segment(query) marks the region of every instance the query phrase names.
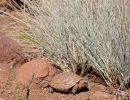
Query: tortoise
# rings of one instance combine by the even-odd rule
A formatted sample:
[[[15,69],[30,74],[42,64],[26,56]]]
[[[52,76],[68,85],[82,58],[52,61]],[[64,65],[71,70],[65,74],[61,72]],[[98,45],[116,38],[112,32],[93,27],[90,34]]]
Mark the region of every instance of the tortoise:
[[[80,76],[79,76],[76,74],[72,72],[62,72],[62,73],[55,75],[52,79],[49,84],[49,88],[48,89],[50,93],[54,92],[54,90],[61,92],[67,92],[65,93],[70,92],[74,94],[75,94],[80,90],[84,88],[89,89],[87,87],[88,83],[86,79]]]

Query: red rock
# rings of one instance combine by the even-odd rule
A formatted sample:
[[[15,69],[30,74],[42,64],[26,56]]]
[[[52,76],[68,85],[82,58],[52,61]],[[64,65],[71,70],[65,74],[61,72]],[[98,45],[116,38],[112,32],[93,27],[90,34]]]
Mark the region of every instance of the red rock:
[[[48,80],[49,82],[51,79],[55,74],[55,68],[51,65],[49,61],[45,59],[35,59],[37,60],[33,60],[28,62],[21,66],[21,67],[18,71],[17,75],[17,79],[18,83],[20,83],[24,85],[28,84],[32,78],[33,74],[35,74],[34,79],[38,80],[36,81],[39,82],[44,79]]]
[[[10,67],[18,66],[22,64],[23,62],[24,64],[25,59],[24,55],[19,44],[14,40],[1,33],[0,34],[0,62],[3,62],[1,63],[5,62],[9,64],[10,62]]]
[[[103,92],[99,91],[95,91],[95,93],[90,96],[90,100],[116,100],[116,97],[113,95]]]

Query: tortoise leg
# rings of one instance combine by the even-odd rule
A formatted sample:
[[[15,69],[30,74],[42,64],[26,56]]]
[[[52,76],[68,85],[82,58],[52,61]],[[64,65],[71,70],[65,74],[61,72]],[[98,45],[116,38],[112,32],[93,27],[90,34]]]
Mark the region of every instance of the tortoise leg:
[[[48,87],[48,91],[49,93],[53,93],[54,91],[54,89],[52,87]]]
[[[76,94],[77,90],[78,92],[78,87],[79,87],[77,83],[72,89],[72,93],[75,94]]]

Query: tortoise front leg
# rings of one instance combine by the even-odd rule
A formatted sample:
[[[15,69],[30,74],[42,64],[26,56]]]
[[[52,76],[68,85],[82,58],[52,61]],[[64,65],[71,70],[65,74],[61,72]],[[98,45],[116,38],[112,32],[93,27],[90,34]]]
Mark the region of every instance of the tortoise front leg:
[[[72,93],[75,95],[77,93],[79,85],[78,87],[78,84],[76,84],[72,89]]]

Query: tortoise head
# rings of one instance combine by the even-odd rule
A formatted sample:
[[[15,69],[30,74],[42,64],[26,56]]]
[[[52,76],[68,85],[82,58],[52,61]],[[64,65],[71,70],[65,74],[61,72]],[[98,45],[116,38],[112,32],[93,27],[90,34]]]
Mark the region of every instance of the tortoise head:
[[[83,88],[88,86],[88,81],[85,79],[83,79],[79,81],[79,88]]]

